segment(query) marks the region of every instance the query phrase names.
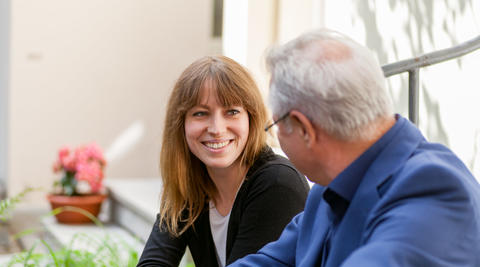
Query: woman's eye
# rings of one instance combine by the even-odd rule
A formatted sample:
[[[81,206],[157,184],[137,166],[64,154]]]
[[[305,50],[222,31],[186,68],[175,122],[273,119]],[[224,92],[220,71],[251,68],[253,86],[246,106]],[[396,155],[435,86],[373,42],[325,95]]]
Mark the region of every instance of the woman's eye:
[[[206,112],[202,111],[196,111],[198,112],[194,112],[192,115],[192,116],[197,117],[205,116],[206,114]]]
[[[240,113],[240,111],[235,109],[230,109],[232,110],[228,110],[227,113],[227,114],[231,115],[235,115],[239,113]]]

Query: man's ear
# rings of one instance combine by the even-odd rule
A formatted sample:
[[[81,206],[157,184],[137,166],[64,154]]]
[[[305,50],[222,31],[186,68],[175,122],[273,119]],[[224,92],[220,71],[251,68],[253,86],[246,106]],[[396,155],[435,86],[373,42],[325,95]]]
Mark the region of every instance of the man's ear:
[[[296,110],[291,110],[290,113],[290,118],[295,125],[297,129],[294,129],[300,134],[302,139],[306,142],[306,144],[308,147],[312,145],[317,141],[316,138],[316,130],[314,126],[310,120],[302,113]]]

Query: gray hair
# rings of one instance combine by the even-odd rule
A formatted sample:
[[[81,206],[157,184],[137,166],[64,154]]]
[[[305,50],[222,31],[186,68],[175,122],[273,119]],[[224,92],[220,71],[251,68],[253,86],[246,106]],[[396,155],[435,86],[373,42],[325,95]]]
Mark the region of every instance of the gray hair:
[[[269,98],[273,113],[280,116],[294,109],[300,111],[316,125],[322,128],[329,134],[346,141],[369,138],[377,121],[388,116],[393,116],[393,109],[391,100],[386,91],[384,74],[378,62],[371,52],[351,39],[335,31],[324,29],[320,29],[306,33],[283,45],[271,49],[267,57],[267,68],[271,74],[270,93]]]

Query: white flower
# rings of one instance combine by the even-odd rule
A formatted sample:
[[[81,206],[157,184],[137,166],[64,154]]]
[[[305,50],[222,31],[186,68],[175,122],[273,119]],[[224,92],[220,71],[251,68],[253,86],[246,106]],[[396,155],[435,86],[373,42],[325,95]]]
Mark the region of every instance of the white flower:
[[[76,186],[76,192],[80,194],[88,194],[92,193],[92,190],[90,185],[88,181],[82,180],[78,180]]]

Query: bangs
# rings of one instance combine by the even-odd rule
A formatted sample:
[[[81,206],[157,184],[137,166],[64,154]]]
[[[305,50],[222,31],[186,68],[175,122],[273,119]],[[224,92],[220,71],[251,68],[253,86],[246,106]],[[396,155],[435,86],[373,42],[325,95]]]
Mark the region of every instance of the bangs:
[[[215,74],[217,75],[203,78],[205,79],[193,81],[190,87],[189,86],[190,90],[186,90],[181,102],[182,103],[179,109],[187,111],[197,105],[201,104],[202,98],[202,94],[203,90],[212,89],[211,92],[214,94],[217,101],[220,105],[224,107],[239,106],[246,108],[244,101],[246,93],[240,86],[236,85],[227,79],[222,79],[221,74]],[[244,96],[242,99],[242,95]]]
[[[225,57],[205,57],[191,64],[180,77],[178,87],[178,93],[177,110],[183,114],[193,107],[201,103],[202,90],[210,88],[215,94],[217,102],[224,107],[241,106],[246,109],[249,113],[254,112],[256,99],[254,90],[258,90],[255,83],[246,70],[233,60]]]
[[[224,107],[239,106],[246,107],[246,106],[243,100],[246,98],[247,94],[242,87],[237,84],[230,78],[228,78],[226,73],[221,72],[217,72],[205,81],[204,85],[208,86],[212,86],[213,91],[216,93],[216,98],[219,104],[220,104]]]

